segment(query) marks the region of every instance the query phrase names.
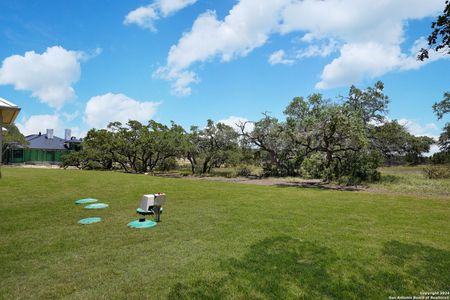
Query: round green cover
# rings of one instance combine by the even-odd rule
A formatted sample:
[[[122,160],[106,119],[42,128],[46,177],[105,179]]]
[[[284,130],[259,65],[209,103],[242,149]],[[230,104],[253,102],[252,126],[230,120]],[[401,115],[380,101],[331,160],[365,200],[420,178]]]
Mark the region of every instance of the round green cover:
[[[128,227],[135,228],[149,228],[153,227],[157,225],[157,223],[153,221],[147,220],[143,222],[139,222],[139,220],[135,220],[127,224]]]
[[[86,199],[82,199],[75,201],[75,204],[80,204],[93,203],[98,201],[97,199],[87,198]]]
[[[103,203],[94,203],[96,204],[91,204],[84,207],[87,209],[99,209],[106,208],[110,205]]]
[[[82,219],[77,222],[80,224],[87,225],[96,223],[101,222],[102,219],[99,217],[90,217],[88,218]]]

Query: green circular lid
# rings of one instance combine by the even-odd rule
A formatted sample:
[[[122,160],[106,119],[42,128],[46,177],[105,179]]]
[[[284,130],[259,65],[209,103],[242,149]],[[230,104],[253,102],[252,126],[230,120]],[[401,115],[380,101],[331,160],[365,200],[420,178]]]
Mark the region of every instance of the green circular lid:
[[[90,217],[88,218],[82,219],[77,222],[80,224],[87,225],[96,223],[101,222],[102,219],[99,217]]]
[[[92,204],[85,206],[85,209],[101,209],[106,208],[110,205],[103,203],[96,203]]]
[[[156,222],[148,220],[141,222],[138,219],[127,224],[128,227],[135,228],[150,228],[156,226],[157,224]]]
[[[76,201],[75,200],[75,204],[79,204],[94,203],[98,201],[99,200],[91,198],[88,198],[84,199],[80,199]]]

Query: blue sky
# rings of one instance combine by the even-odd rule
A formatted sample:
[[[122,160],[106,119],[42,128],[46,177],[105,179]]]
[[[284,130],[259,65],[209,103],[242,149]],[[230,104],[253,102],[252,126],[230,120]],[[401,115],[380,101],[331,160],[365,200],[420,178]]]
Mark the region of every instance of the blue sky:
[[[83,1],[43,1],[0,0],[0,96],[22,107],[17,123],[25,135],[52,128],[61,136],[65,128],[72,128],[73,135],[82,135],[91,127],[101,128],[110,121],[136,119],[144,122],[151,118],[167,124],[171,119],[187,128],[191,125],[204,125],[207,119],[232,123],[239,119],[258,120],[266,110],[281,119],[283,110],[292,98],[319,92],[330,98],[346,94],[351,83],[363,89],[378,80],[385,82],[385,92],[391,98],[389,118],[401,120],[413,134],[437,136],[446,120],[437,121],[431,110],[432,104],[441,99],[444,91],[450,90],[450,59],[435,52],[430,60],[422,64],[415,60],[415,55],[429,33],[431,20],[444,8],[444,0],[393,0],[376,3],[354,0],[301,1],[293,0],[229,0]]]

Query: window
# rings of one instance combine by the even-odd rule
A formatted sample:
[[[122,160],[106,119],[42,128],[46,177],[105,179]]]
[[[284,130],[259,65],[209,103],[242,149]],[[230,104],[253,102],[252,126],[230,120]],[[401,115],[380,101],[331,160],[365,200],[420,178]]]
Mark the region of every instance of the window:
[[[23,159],[23,150],[13,150],[13,158],[16,159]]]

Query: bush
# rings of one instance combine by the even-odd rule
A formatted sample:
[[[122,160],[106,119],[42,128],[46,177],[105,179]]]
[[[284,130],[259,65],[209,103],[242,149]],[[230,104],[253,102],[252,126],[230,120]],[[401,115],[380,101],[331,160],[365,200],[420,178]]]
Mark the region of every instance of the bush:
[[[76,167],[79,169],[81,169],[83,164],[83,159],[82,155],[78,152],[73,152],[75,151],[71,152],[70,152],[62,156],[61,161],[61,167],[65,169],[71,166]]]
[[[441,164],[450,164],[450,152],[446,152],[443,151],[436,153],[431,156],[430,159],[431,163],[436,165]]]
[[[238,176],[236,172],[232,171],[231,171],[224,173],[224,177],[227,178],[236,178]]]
[[[172,157],[162,161],[157,167],[157,170],[160,171],[166,171],[177,170],[179,167],[176,159]]]
[[[325,161],[323,157],[320,153],[316,153],[304,159],[301,165],[300,170],[302,177],[310,179],[315,179],[324,178],[325,173]]]
[[[342,177],[340,181],[344,184],[349,185],[357,185],[363,182],[371,182],[380,181],[381,175],[377,170],[378,164],[379,166],[380,156],[375,152],[368,152],[362,151],[358,153],[349,153],[342,161],[340,168],[339,176],[337,178],[338,180]]]
[[[252,171],[250,167],[246,165],[242,165],[237,167],[236,172],[237,176],[239,176],[246,177],[251,175]]]
[[[105,169],[105,167],[98,161],[89,156],[88,152],[82,151],[73,151],[63,156],[62,157],[61,167],[66,168],[71,166],[75,167],[79,169],[90,170],[98,170]]]
[[[450,166],[428,166],[423,168],[425,175],[428,179],[450,179]]]

